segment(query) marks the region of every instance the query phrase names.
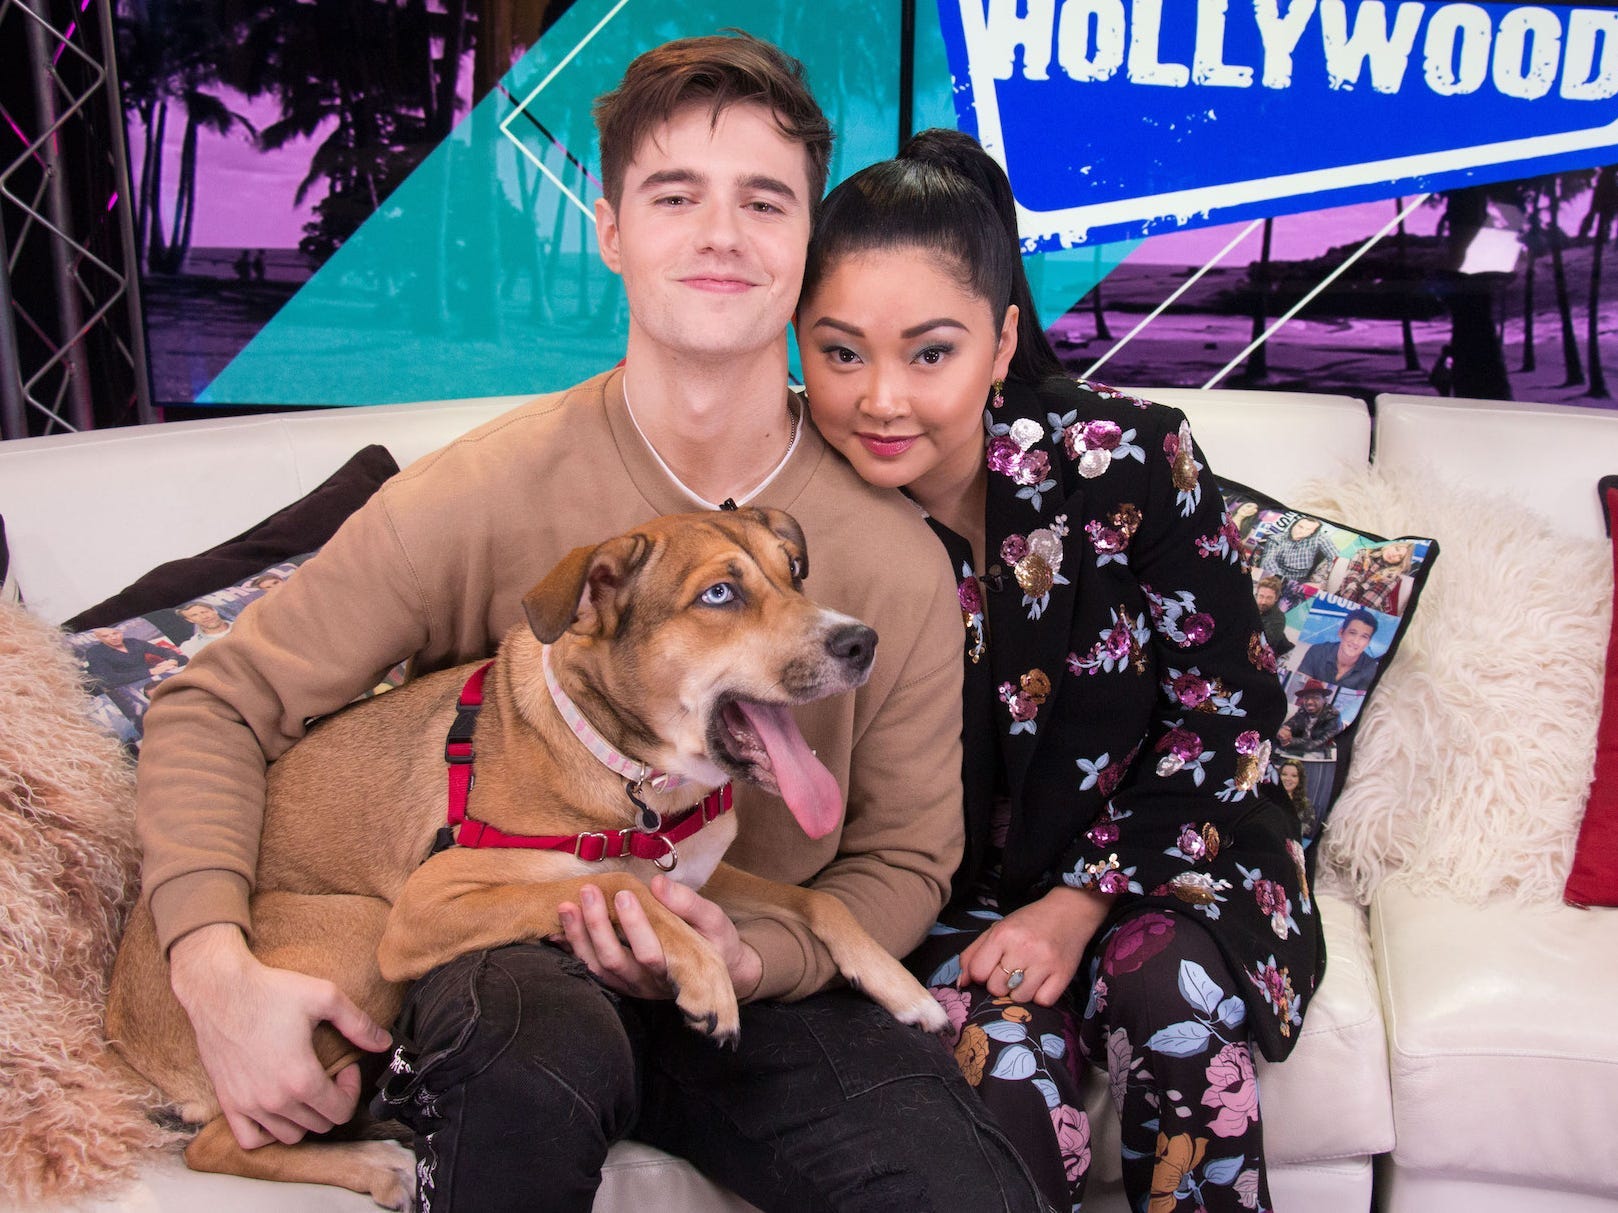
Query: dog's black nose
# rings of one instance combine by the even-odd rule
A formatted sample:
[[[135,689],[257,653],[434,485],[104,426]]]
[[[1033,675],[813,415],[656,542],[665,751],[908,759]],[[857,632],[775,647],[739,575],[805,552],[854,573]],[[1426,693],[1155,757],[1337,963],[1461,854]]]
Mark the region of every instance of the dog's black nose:
[[[838,628],[827,637],[826,646],[829,653],[838,660],[846,663],[858,670],[863,670],[871,666],[878,637],[874,630],[862,624],[851,623]]]

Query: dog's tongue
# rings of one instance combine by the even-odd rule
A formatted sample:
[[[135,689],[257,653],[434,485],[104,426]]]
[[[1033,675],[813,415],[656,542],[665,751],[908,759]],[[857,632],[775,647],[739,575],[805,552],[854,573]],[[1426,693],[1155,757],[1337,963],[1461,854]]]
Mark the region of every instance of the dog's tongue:
[[[736,705],[759,736],[768,755],[781,797],[807,835],[817,839],[834,830],[841,819],[843,807],[841,792],[835,778],[810,750],[788,709],[784,707],[739,701]]]

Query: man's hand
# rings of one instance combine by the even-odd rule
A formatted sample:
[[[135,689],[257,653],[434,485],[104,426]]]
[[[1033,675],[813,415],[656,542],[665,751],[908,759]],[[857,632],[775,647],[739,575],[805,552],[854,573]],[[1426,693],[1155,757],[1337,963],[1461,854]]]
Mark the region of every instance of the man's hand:
[[[1277,731],[1276,740],[1284,745],[1291,743],[1293,739],[1293,733],[1289,726],[1284,725]]]
[[[616,928],[601,890],[591,884],[581,888],[579,904],[563,903],[558,909],[567,945],[601,982],[618,993],[642,999],[673,999],[663,948],[639,901],[630,892],[617,893],[612,909],[617,915]],[[718,904],[661,874],[651,879],[650,890],[668,909],[691,925],[720,955],[739,994],[754,991],[761,977],[761,961],[755,950],[741,940],[733,921]]]
[[[245,1150],[275,1142],[296,1143],[309,1131],[322,1132],[352,1117],[359,1092],[359,1067],[351,1065],[329,1078],[312,1051],[312,1032],[317,1023],[327,1021],[359,1048],[374,1052],[389,1048],[391,1038],[332,983],[298,973],[267,967],[252,956],[238,927],[217,923],[182,936],[170,949],[171,985],[194,1028],[201,1059],[235,1138]]]
[[[1059,884],[1037,901],[1016,910],[991,926],[960,954],[962,972],[957,985],[981,984],[997,997],[1008,996],[1018,1002],[1035,1002],[1043,1006],[1053,1005],[1071,983],[1086,946],[1107,915],[1113,899],[1106,895]],[[1009,988],[1009,974],[1020,968],[1024,977],[1014,990]]]

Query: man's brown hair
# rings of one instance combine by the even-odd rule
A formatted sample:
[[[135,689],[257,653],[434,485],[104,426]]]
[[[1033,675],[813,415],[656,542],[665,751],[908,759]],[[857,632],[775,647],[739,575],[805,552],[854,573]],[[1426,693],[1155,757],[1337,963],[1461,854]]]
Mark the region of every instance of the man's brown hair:
[[[807,158],[811,213],[817,208],[825,189],[832,141],[831,127],[809,89],[801,62],[772,45],[738,30],[672,41],[639,55],[628,68],[618,88],[597,98],[593,111],[600,138],[603,192],[615,211],[621,201],[625,172],[644,139],[688,104],[708,105],[714,125],[728,106],[753,102],[768,108],[782,136],[802,145]]]

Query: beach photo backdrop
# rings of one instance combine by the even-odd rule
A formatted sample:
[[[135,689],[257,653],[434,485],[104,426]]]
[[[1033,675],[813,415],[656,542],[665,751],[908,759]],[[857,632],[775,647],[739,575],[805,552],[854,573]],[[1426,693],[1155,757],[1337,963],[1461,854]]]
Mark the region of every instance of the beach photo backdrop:
[[[234,0],[230,3],[118,0],[116,27],[156,402],[170,409],[345,405],[541,391],[575,382],[620,358],[627,321],[619,284],[595,257],[592,206],[600,191],[589,106],[637,53],[672,37],[740,26],[798,55],[839,134],[831,180],[896,151],[903,130],[945,124],[975,131],[1007,163],[1027,211],[1028,267],[1057,349],[1073,373],[1133,386],[1236,386],[1371,395],[1389,391],[1608,405],[1618,311],[1608,249],[1618,211],[1618,99],[1618,13],[1595,6],[1296,0],[953,0],[882,4],[834,0],[812,6],[720,0]],[[1219,149],[1256,149],[1258,169]],[[1402,158],[1366,164],[1384,143]]]

